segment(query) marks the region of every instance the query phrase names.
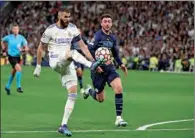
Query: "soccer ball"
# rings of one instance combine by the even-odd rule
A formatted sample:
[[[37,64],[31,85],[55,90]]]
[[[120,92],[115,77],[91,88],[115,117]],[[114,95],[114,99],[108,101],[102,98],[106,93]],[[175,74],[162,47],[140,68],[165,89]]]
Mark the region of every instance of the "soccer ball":
[[[111,55],[109,49],[105,47],[102,47],[98,48],[95,52],[95,56],[96,60],[100,59],[104,59],[105,61],[105,62],[109,60],[111,60]]]

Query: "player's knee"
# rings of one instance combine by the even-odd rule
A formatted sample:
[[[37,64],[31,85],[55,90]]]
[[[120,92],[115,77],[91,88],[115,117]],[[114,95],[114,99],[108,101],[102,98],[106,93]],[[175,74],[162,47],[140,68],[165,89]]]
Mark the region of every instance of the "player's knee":
[[[82,77],[83,74],[81,69],[78,69],[77,72],[77,76]]]
[[[98,101],[100,103],[104,102],[104,98],[99,98]]]
[[[22,71],[22,69],[20,65],[18,64],[15,65],[15,70],[18,71]]]
[[[118,94],[122,93],[122,86],[120,85],[116,87],[115,88],[114,90],[116,94]]]

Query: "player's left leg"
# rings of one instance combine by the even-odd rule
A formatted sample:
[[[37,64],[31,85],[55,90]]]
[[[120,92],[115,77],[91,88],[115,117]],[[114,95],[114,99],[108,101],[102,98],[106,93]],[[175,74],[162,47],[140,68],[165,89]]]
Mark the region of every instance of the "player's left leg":
[[[123,91],[121,80],[117,72],[113,70],[112,72],[111,70],[109,77],[108,82],[113,89],[115,93],[115,99],[116,115],[116,120],[115,125],[118,126],[126,126],[127,124],[128,123],[124,121],[121,116],[122,115],[123,107],[123,95],[122,91]]]
[[[100,65],[104,62],[104,59],[100,59],[96,61],[93,62],[89,61],[82,55],[76,50],[71,50],[70,55],[69,55],[73,60],[86,66],[92,70],[94,70]]]
[[[77,62],[74,62],[76,69],[77,76],[80,88],[80,93],[83,93],[84,92],[83,85],[83,78],[82,80],[83,72],[83,65]]]
[[[14,78],[16,71],[13,67],[12,70],[12,71],[10,75],[7,83],[5,87],[5,89],[7,93],[7,95],[10,95],[10,88]]]
[[[57,130],[61,133],[66,135],[67,136],[71,136],[72,134],[68,128],[67,125],[69,118],[74,108],[75,103],[77,96],[77,81],[76,72],[74,68],[74,67],[71,66],[74,64],[70,65],[68,69],[67,68],[67,72],[66,75],[62,76],[62,85],[67,88],[68,92],[68,96],[67,101],[65,105],[63,118],[61,124],[60,128]]]
[[[16,80],[17,88],[17,92],[22,93],[23,93],[23,91],[21,87],[21,82],[22,72],[21,61],[20,57],[16,57],[18,58],[15,60],[17,60],[17,64],[15,65],[16,75]]]

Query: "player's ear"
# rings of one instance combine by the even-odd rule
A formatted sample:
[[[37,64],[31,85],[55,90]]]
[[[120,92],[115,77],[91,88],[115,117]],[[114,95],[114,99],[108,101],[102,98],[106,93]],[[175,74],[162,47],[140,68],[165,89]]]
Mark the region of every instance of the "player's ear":
[[[58,13],[58,19],[60,19],[62,15],[62,12],[60,10]]]

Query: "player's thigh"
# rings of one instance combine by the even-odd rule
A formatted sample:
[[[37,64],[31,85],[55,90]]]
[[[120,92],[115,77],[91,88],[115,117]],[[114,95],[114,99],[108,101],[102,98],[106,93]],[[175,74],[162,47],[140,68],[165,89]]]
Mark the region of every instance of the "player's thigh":
[[[15,57],[9,56],[8,58],[10,65],[11,63],[12,68],[16,70],[17,71],[21,71],[22,69],[19,63],[20,63],[21,60],[20,57]]]
[[[91,73],[91,76],[92,82],[96,92],[99,93],[101,93],[103,91],[106,84],[106,79],[104,75],[95,73]]]
[[[72,93],[73,92],[77,92],[77,77],[76,72],[72,63],[71,63],[67,69],[66,74],[63,75],[61,79],[62,79],[61,82],[62,82],[62,86],[66,87],[68,91]]]
[[[111,86],[112,87],[115,93],[121,93],[122,91],[122,85],[121,80],[119,75],[114,68],[110,70],[108,77],[108,81],[107,81],[110,87]]]

